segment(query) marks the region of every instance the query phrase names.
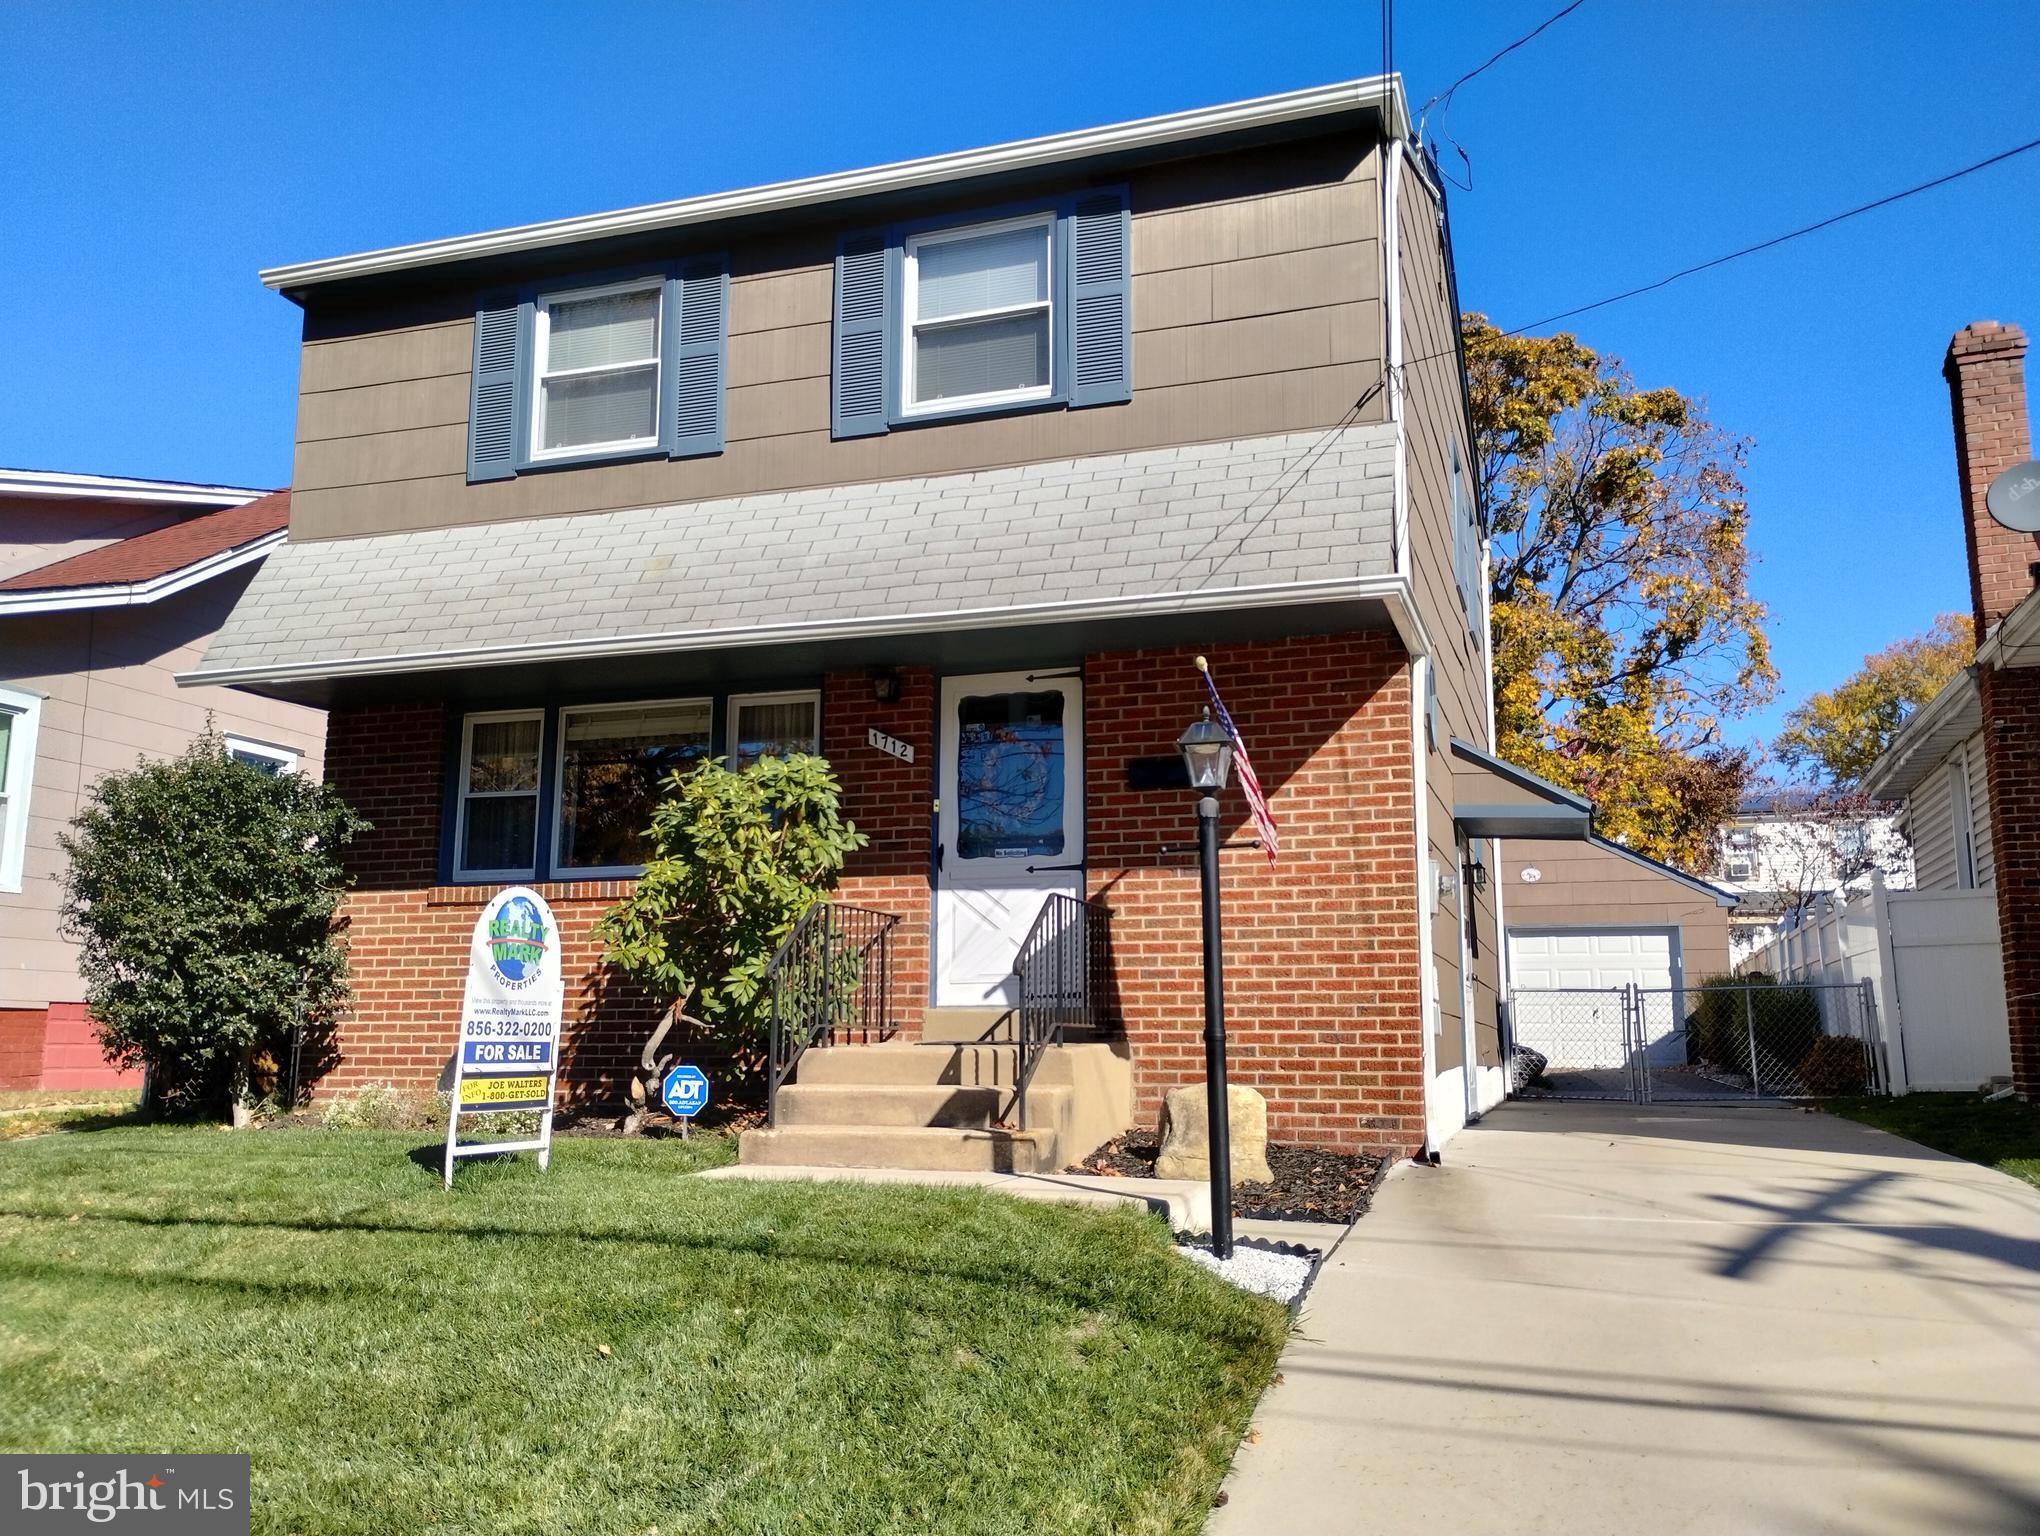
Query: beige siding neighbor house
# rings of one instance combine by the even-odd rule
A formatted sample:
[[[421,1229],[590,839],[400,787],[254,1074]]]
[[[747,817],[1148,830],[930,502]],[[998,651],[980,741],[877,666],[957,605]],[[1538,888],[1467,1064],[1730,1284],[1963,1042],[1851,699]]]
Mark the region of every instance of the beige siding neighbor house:
[[[100,774],[181,751],[212,720],[237,755],[266,769],[320,772],[325,723],[319,710],[220,688],[180,690],[174,676],[194,666],[266,556],[282,538],[290,497],[239,488],[8,470],[0,472],[0,1087],[88,1087],[112,1080],[91,1036],[74,946],[59,932],[62,856],[57,839]]]

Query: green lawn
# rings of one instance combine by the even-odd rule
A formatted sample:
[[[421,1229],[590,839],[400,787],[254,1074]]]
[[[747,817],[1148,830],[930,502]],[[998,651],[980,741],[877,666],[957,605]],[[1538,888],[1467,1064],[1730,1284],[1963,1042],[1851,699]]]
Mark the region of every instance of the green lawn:
[[[1224,1286],[1173,1255],[1158,1219],[1017,1202],[978,1191],[702,1182],[684,1172],[728,1157],[728,1142],[563,1140],[545,1176],[527,1158],[463,1165],[451,1197],[440,1190],[435,1147],[418,1134],[127,1126],[47,1135],[0,1144],[0,1446],[12,1451],[241,1450],[253,1454],[256,1531],[301,1533],[988,1532],[1195,1532],[1286,1333],[1284,1310]]]
[[[1898,1097],[1833,1100],[1827,1106],[1836,1112],[1950,1154],[1994,1168],[2040,1186],[2040,1106],[2007,1099],[1987,1103],[1974,1094],[1916,1093]]]

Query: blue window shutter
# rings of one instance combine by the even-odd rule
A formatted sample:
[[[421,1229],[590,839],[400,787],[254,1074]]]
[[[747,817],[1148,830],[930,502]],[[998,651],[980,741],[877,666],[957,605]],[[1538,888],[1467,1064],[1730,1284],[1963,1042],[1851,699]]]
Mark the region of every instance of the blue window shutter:
[[[1079,194],[1070,212],[1068,260],[1072,359],[1069,402],[1073,408],[1123,402],[1132,397],[1132,363],[1130,272],[1130,213],[1124,188]]]
[[[470,431],[467,478],[471,482],[508,478],[515,474],[519,463],[519,422],[525,418],[518,398],[526,371],[525,358],[529,328],[523,321],[522,306],[515,294],[486,298],[476,312],[471,390]]]
[[[891,255],[883,232],[846,237],[838,251],[835,270],[832,353],[831,432],[838,439],[887,432],[891,393],[888,332],[896,306]]]
[[[679,264],[666,281],[664,301],[662,418],[668,454],[674,458],[719,453],[724,448],[728,289],[727,258],[717,256],[690,260]]]

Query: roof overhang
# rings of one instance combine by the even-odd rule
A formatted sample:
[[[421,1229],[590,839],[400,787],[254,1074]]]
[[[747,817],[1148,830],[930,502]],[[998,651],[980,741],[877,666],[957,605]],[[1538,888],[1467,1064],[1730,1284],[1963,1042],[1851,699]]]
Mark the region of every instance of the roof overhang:
[[[1453,821],[1467,836],[1543,840],[1585,840],[1591,835],[1592,802],[1455,737],[1449,744],[1453,758]]]
[[[147,504],[168,504],[203,509],[222,509],[243,505],[269,493],[261,489],[96,475],[0,468],[0,496],[46,499],[68,499]]]
[[[673,231],[738,218],[776,214],[1131,153],[1152,152],[1214,138],[1259,132],[1364,112],[1380,114],[1390,137],[1406,137],[1410,122],[1399,76],[1387,74],[1222,105],[822,176],[275,267],[260,272],[262,283],[295,296],[316,286],[614,238]]]
[[[436,689],[476,697],[560,684],[594,661],[618,687],[680,666],[705,676],[762,678],[912,659],[952,670],[996,670],[989,660],[1017,641],[1044,666],[1050,657],[1081,657],[1089,651],[1353,628],[1387,623],[1410,656],[1428,655],[1429,642],[1407,577],[1384,575],[1337,581],[1148,594],[1100,600],[938,611],[771,625],[708,627],[583,639],[191,671],[176,675],[179,686],[233,686],[288,701],[326,706],[337,698],[382,697]]]
[[[1861,781],[1861,790],[1873,800],[1897,800],[1905,798],[1958,746],[1981,729],[1981,703],[1973,667],[1957,674],[1903,725]]]
[[[138,582],[0,592],[0,618],[152,604],[261,559],[286,537],[286,530],[278,529],[234,548],[213,554],[173,571]]]
[[[2040,590],[2021,599],[1978,647],[1977,663],[1997,670],[2040,668]]]

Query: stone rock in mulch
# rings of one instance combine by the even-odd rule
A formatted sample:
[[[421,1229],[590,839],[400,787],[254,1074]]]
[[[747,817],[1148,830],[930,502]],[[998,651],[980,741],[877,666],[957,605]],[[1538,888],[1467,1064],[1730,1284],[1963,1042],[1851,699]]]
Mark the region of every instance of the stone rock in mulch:
[[[1272,1177],[1266,1182],[1235,1186],[1235,1214],[1246,1217],[1348,1223],[1364,1212],[1389,1160],[1377,1155],[1340,1153],[1320,1148],[1269,1143],[1265,1152]],[[1104,1144],[1088,1157],[1067,1166],[1067,1173],[1139,1178],[1156,1178],[1157,1143],[1149,1133],[1132,1132]]]
[[[1509,1065],[1509,1083],[1511,1092],[1519,1092],[1541,1081],[1548,1065],[1548,1059],[1545,1055],[1522,1045],[1515,1045],[1511,1051]]]
[[[1159,1151],[1155,1169],[1157,1178],[1206,1179],[1210,1178],[1210,1135],[1206,1085],[1200,1083],[1171,1089],[1166,1095],[1158,1126]],[[1249,1087],[1229,1084],[1227,1110],[1230,1161],[1233,1184],[1270,1182],[1274,1178],[1266,1160],[1267,1112],[1265,1097]]]

